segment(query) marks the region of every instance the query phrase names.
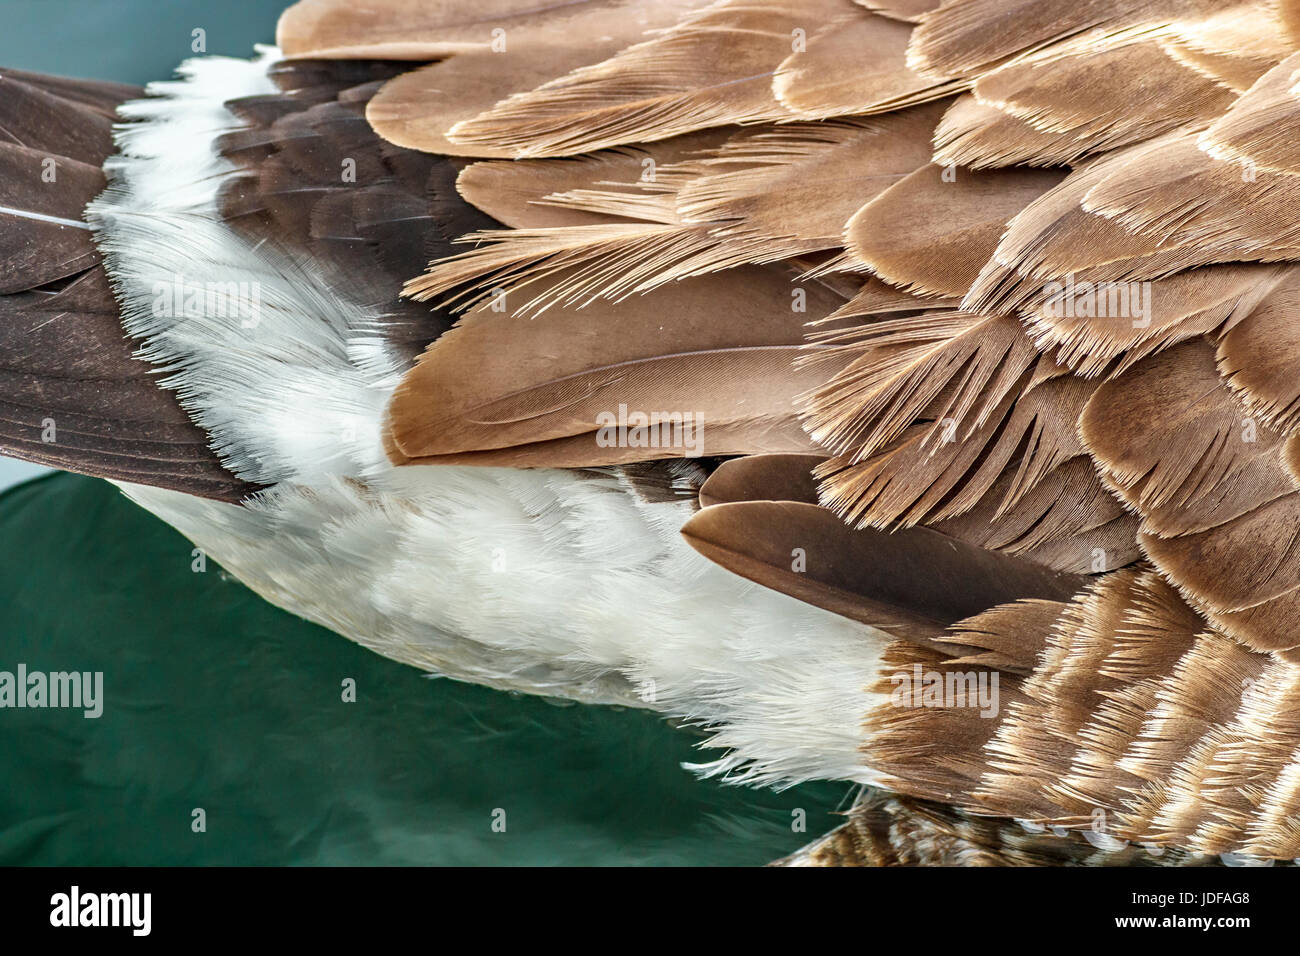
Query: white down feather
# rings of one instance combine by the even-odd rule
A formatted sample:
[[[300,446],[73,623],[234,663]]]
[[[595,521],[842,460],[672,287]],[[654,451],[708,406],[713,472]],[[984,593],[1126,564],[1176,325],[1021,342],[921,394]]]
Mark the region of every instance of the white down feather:
[[[212,439],[223,462],[242,478],[278,484],[244,507],[142,486],[122,486],[134,500],[166,520],[263,597],[393,659],[448,676],[513,690],[644,706],[707,724],[710,744],[728,752],[702,769],[749,782],[787,783],[815,777],[871,781],[858,752],[882,634],[735,577],[694,553],[677,531],[691,512],[687,504],[647,504],[618,479],[563,471],[389,466],[379,442],[382,414],[398,376],[369,329],[366,311],[331,290],[305,266],[250,244],[219,221],[216,192],[231,166],[214,152],[213,138],[239,124],[222,104],[231,98],[275,91],[265,71],[279,51],[265,47],[255,61],[206,57],[184,64],[181,80],[151,85],[152,98],[125,105],[119,155],[107,164],[113,185],[89,210],[124,310],[124,323]],[[261,308],[254,328],[234,317],[177,318],[154,309],[158,284],[175,282],[190,284],[257,282]]]

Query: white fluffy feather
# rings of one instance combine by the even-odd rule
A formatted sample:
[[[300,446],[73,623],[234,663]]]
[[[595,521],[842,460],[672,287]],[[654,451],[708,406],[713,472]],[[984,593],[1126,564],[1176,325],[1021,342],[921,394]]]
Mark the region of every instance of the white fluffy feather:
[[[500,688],[644,706],[704,723],[727,754],[702,769],[753,782],[787,783],[810,778],[870,779],[857,750],[882,635],[733,576],[693,553],[677,532],[690,510],[685,504],[646,504],[615,478],[558,471],[389,466],[380,446],[380,420],[396,377],[359,304],[337,297],[304,266],[250,245],[220,222],[215,210],[216,192],[229,167],[211,148],[214,137],[238,123],[221,104],[230,98],[273,90],[264,70],[277,51],[265,48],[256,62],[206,57],[184,65],[181,81],[152,85],[153,98],[127,105],[118,158],[109,163],[113,185],[90,209],[131,333],[144,340],[143,354],[162,368],[229,468],[249,480],[279,483],[244,508],[151,488],[126,485],[129,496],[170,523],[265,598],[403,663]],[[192,283],[257,281],[263,305],[259,325],[245,329],[237,318],[195,320],[155,314],[153,289],[177,275]]]

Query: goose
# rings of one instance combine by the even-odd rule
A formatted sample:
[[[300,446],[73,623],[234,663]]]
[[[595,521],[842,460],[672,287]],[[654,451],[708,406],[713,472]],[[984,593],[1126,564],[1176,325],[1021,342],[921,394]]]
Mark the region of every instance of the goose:
[[[197,57],[146,89],[0,70],[0,452],[111,481],[266,600],[405,665],[503,690],[651,709],[703,729],[701,775],[762,787],[828,778],[864,786],[846,824],[783,864],[1267,863],[1300,857],[1300,449],[1300,219],[1300,3],[1289,0],[514,0],[300,0],[251,59]]]

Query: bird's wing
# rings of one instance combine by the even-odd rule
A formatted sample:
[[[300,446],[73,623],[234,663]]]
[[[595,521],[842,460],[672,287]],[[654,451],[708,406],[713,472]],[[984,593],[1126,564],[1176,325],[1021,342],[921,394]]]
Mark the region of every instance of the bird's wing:
[[[406,292],[465,313],[456,329],[432,343],[395,393],[388,416],[393,461],[582,466],[625,462],[631,449],[598,441],[599,414],[616,410],[699,412],[700,443],[657,446],[640,458],[734,455],[701,489],[702,509],[683,531],[697,548],[742,576],[899,634],[882,673],[969,670],[1002,679],[1003,707],[992,720],[958,707],[883,709],[869,714],[865,759],[893,789],[979,811],[1086,829],[1102,810],[1117,838],[1292,857],[1300,850],[1288,712],[1300,601],[1296,540],[1300,478],[1300,343],[1290,314],[1297,297],[1300,70],[1297,4],[1208,0],[966,0],[899,2],[736,0],[667,6],[628,0],[537,7],[521,1],[483,5],[468,19],[446,5],[303,0],[282,21],[280,40],[289,56],[438,59],[387,80],[365,110],[374,130],[397,146],[464,158],[459,195],[505,225],[470,234],[463,252],[434,259]]]
[[[190,421],[173,392],[159,388],[156,370],[134,356],[136,345],[122,335],[118,307],[82,210],[107,185],[100,166],[113,150],[112,127],[116,105],[141,93],[133,87],[0,70],[0,397],[0,453],[125,482],[156,485],[210,498],[237,501],[257,490],[225,469],[208,446],[208,436]]]
[[[1189,850],[1300,856],[1291,697],[1296,685],[1299,341],[1291,320],[1300,237],[1295,224],[1298,14],[1291,0],[879,0],[673,0],[492,0],[474,6],[418,0],[303,0],[282,19],[278,92],[231,101],[243,126],[220,139],[220,161],[232,166],[219,214],[287,277],[296,269],[366,307],[348,341],[378,345],[338,358],[395,387],[384,446],[398,470],[438,463],[620,469],[640,495],[673,497],[699,489],[700,509],[683,532],[709,558],[764,585],[894,633],[864,704],[862,762],[873,780],[916,799]],[[254,489],[232,473],[274,482],[281,465],[244,456],[220,416],[262,414],[240,355],[213,356],[202,372],[220,393],[195,427],[188,403],[133,355],[80,211],[101,187],[113,108],[130,90],[5,73],[0,101],[0,308],[7,313],[0,434],[9,453],[122,480],[236,500]],[[900,706],[895,694],[911,675],[975,682],[977,705]],[[358,322],[323,300],[320,321]],[[61,188],[43,188],[50,159]]]

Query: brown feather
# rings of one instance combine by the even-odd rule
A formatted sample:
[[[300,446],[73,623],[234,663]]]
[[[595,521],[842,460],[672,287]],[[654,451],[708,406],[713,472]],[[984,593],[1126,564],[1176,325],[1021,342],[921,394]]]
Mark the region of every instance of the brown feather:
[[[764,263],[840,248],[845,223],[863,201],[874,196],[924,162],[938,107],[922,107],[878,120],[838,121],[740,132],[716,151],[659,169],[654,181],[636,191],[587,189],[556,196],[554,202],[606,217],[597,224],[494,231],[467,237],[477,248],[439,263],[406,286],[407,293],[423,300],[460,287],[462,299],[495,287],[521,287],[564,268],[571,280],[530,301],[527,309],[541,311],[555,303],[586,303],[598,298],[620,300],[676,280],[751,263]]]
[[[143,91],[138,87],[127,84],[104,81],[54,76],[9,68],[0,68],[0,78],[15,81],[44,91],[65,101],[88,107],[111,119],[116,119],[118,105],[127,100],[139,97]]]
[[[1052,47],[1038,55],[1016,60],[980,76],[973,89],[973,99],[961,109],[949,110],[936,135],[936,159],[940,162],[960,162],[980,166],[1073,164],[1087,156],[1145,140],[1192,122],[1212,120],[1232,103],[1233,93],[1171,56],[1158,41],[1134,42],[1099,49],[1091,38]]]
[[[872,789],[863,794],[851,810],[847,822],[794,854],[774,862],[772,866],[866,866],[887,867],[938,866],[986,867],[1103,866],[1204,866],[1220,864],[1216,857],[1132,845],[1118,848],[1097,845],[1079,833],[1050,830],[1003,818],[988,817],[935,802],[900,797]]]
[[[821,456],[793,454],[766,454],[747,456],[726,461],[715,470],[699,490],[699,502],[703,507],[734,502],[760,500],[801,502],[811,504],[818,504],[817,490],[812,470],[825,459]]]
[[[507,46],[520,43],[526,47],[537,35],[593,39],[603,31],[653,16],[653,4],[629,0],[581,0],[577,3],[540,5],[534,0],[481,0],[471,12],[456,0],[368,0],[363,5],[343,0],[300,0],[282,13],[277,28],[277,44],[286,58],[377,59],[426,61],[489,48],[496,29],[504,32]],[[662,6],[672,8],[671,0]]]
[[[1063,607],[1027,680],[1003,673],[1001,705],[993,720],[981,720],[973,707],[878,707],[869,714],[868,763],[887,784],[913,796],[950,802],[976,810],[1087,831],[1117,847],[1131,841],[1210,853],[1233,852],[1268,858],[1292,858],[1300,848],[1300,835],[1286,818],[1294,804],[1294,705],[1300,697],[1300,673],[1287,663],[1247,649],[1210,630],[1156,574],[1136,570],[1109,575]],[[959,641],[966,627],[984,644],[1029,648],[1044,628],[1047,606],[1024,602],[955,626]],[[881,678],[893,667],[906,671],[914,659],[942,673],[959,666],[897,643],[887,650]]]
[[[465,148],[488,148],[521,157],[570,155],[625,143],[658,140],[711,126],[793,118],[772,92],[772,76],[791,51],[796,30],[814,27],[845,9],[848,0],[812,0],[798,5],[786,0],[722,0],[681,19],[672,29],[627,49],[604,62],[578,69],[529,93],[518,94],[477,117],[457,124],[448,137]]]
[[[462,197],[490,216],[513,228],[547,228],[604,223],[627,217],[615,215],[613,211],[581,208],[557,198],[581,189],[599,188],[633,198],[646,195],[646,186],[657,183],[659,170],[721,146],[735,131],[724,127],[692,133],[660,142],[606,150],[559,162],[547,160],[483,161],[466,166],[457,180],[457,189]]]
[[[97,263],[99,258],[88,227],[82,222],[83,207],[102,190],[106,182],[98,167],[22,146],[0,143],[0,294],[13,293],[75,275]]]
[[[1143,517],[1145,531],[1168,537],[1206,531],[1293,491],[1295,486],[1280,459],[1281,435],[1254,421],[1218,375],[1211,346],[1203,340],[1192,340],[1146,360],[1118,378],[1101,386],[1087,404],[1080,421],[1080,435],[1110,483]]]
[[[909,69],[905,55],[912,30],[909,25],[881,16],[874,16],[846,4],[845,10],[823,26],[779,65],[773,80],[773,91],[780,102],[800,118],[810,119],[887,111],[947,96],[961,89],[963,82],[929,79]]]
[[[573,442],[566,446],[566,465],[595,465],[629,460],[627,446],[601,447],[597,442],[598,414],[615,414],[621,404],[633,412],[686,414],[698,427],[696,454],[718,455],[767,451],[807,451],[813,446],[799,427],[793,398],[817,381],[817,374],[794,363],[802,352],[804,312],[793,311],[787,275],[781,270],[741,269],[718,276],[678,283],[615,306],[585,309],[556,308],[533,320],[495,313],[489,304],[478,308],[434,345],[398,388],[390,409],[390,425],[398,450],[412,459],[522,446],[585,435],[587,446],[581,462],[572,461]],[[814,285],[807,290],[808,315],[826,314],[840,301]],[[692,449],[677,445],[639,450],[642,458],[681,457]],[[711,302],[728,301],[744,323],[719,322]]]
[[[122,332],[117,306],[101,266],[82,274],[58,292],[42,291],[0,296],[0,453],[29,461],[114,480],[177,489],[197,496],[236,501],[257,490],[224,470],[208,447],[208,436],[189,421],[173,394],[159,387],[149,365],[134,357],[135,346]]]
[[[1026,597],[1062,599],[1078,591],[1083,578],[1059,574],[1012,557],[975,548],[927,529],[917,528],[890,533],[849,529],[833,513],[815,505],[785,501],[751,501],[716,505],[701,510],[682,527],[684,538],[706,557],[755,582],[851,618],[902,635],[927,640],[937,638],[944,626],[992,605]]]
[[[76,99],[64,97],[33,83],[23,81],[7,70],[0,74],[0,144],[12,144],[55,157],[62,157],[98,167],[105,157],[113,152],[112,129],[114,117],[99,105],[88,105]]]
[[[847,223],[845,242],[849,255],[888,282],[922,294],[964,296],[996,248],[1008,221],[1035,199],[1061,182],[1064,176],[1056,171],[1034,170],[956,171],[928,165],[898,182],[859,209]]]
[[[709,0],[584,0],[580,3],[540,5],[530,1],[498,3],[493,7],[479,7],[468,21],[454,3],[438,4],[409,18],[417,29],[388,39],[377,50],[377,55],[396,56],[385,50],[390,42],[416,59],[451,58],[395,77],[369,103],[366,115],[379,135],[403,147],[448,155],[507,157],[516,155],[516,149],[479,142],[470,143],[448,134],[455,126],[472,123],[501,104],[578,69],[595,65],[643,39],[647,32],[671,27],[685,14],[705,6]],[[345,32],[342,42],[356,42],[364,33],[349,37]],[[347,3],[349,18],[362,8]],[[300,55],[328,56],[334,53],[307,51]],[[392,19],[384,18],[381,29],[391,29]],[[450,25],[434,21],[452,19]]]

